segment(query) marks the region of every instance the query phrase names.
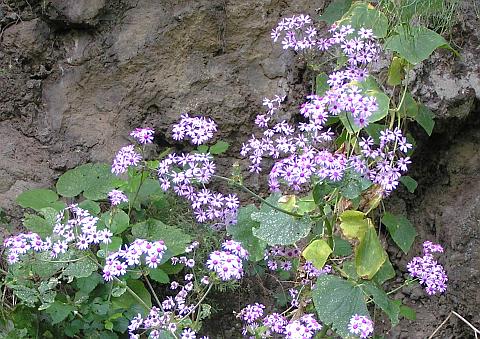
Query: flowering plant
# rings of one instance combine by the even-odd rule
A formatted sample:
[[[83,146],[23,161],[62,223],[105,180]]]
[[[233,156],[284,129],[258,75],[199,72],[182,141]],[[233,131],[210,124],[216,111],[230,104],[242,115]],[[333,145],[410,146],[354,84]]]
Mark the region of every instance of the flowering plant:
[[[43,333],[73,336],[91,334],[107,338],[128,332],[130,338],[196,338],[203,320],[211,313],[206,300],[213,287],[238,281],[247,275],[246,264],[259,266],[287,280],[289,299],[281,313],[258,303],[247,305],[236,314],[243,324],[243,335],[257,337],[313,338],[335,333],[342,337],[370,337],[374,330],[368,307],[380,307],[394,326],[411,311],[384,291],[383,284],[396,274],[383,246],[376,207],[402,183],[412,192],[417,183],[406,175],[414,143],[404,127],[407,120],[415,120],[430,134],[433,127],[432,114],[408,94],[408,69],[417,62],[397,41],[405,37],[399,27],[387,34],[388,23],[381,12],[362,3],[356,3],[325,32],[319,31],[308,14],[283,19],[272,32],[273,42],[281,41],[283,49],[306,55],[312,70],[319,70],[327,64],[315,64],[317,52],[337,60],[337,65],[327,73],[315,74],[314,89],[299,106],[298,123],[279,119],[286,95],[263,100],[266,111],[255,118],[256,131],[242,144],[241,155],[248,159],[248,169],[254,176],[268,171],[267,182],[272,195],[264,197],[247,188],[237,165],[231,177],[217,174],[213,156],[226,152],[229,145],[223,141],[207,146],[217,129],[214,119],[184,114],[172,128],[172,140],[191,142],[192,152],[176,153],[167,150],[156,160],[147,160],[146,150],[156,140],[153,128],[138,128],[131,132],[132,143],[121,148],[110,166],[87,164],[66,172],[58,180],[55,191],[42,189],[25,192],[17,198],[21,206],[35,210],[39,215],[27,214],[23,225],[31,232],[14,235],[3,241],[10,270],[6,274],[7,285],[27,308],[37,308],[50,322],[37,324]],[[445,292],[447,279],[444,269],[432,255],[444,251],[440,245],[424,242],[424,257],[415,257],[407,266],[410,276],[401,287],[417,280],[430,295]],[[200,256],[202,246],[209,247],[205,240],[195,241],[183,230],[170,224],[172,214],[168,201],[171,192],[188,202],[196,222],[205,224],[229,238],[215,241],[215,248]],[[416,238],[415,229],[405,217],[385,212],[379,219],[394,242],[407,254]],[[393,87],[388,97],[370,65],[380,58],[383,48],[395,51],[387,83]],[[250,194],[261,204],[242,206],[237,190]],[[221,192],[208,188],[213,179],[228,183],[229,191]],[[63,198],[76,199],[77,203],[66,204]],[[15,313],[25,310],[11,305]]]

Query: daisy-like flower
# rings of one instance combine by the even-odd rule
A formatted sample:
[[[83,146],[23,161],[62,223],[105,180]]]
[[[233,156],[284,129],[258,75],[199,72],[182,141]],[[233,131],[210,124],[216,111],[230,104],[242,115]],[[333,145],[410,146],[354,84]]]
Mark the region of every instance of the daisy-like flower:
[[[128,202],[128,198],[127,197],[122,191],[114,189],[108,193],[108,196],[110,200],[110,202],[112,206],[116,206],[123,202]]]
[[[154,138],[154,130],[150,128],[137,128],[129,134],[131,136],[137,140],[140,144],[145,144],[152,143]]]

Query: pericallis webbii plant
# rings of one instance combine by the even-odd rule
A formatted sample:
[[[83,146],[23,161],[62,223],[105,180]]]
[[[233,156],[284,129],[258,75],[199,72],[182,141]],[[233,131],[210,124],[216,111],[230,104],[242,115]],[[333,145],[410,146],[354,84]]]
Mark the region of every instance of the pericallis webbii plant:
[[[370,311],[380,307],[394,327],[402,316],[412,319],[413,310],[390,297],[392,293],[414,282],[420,283],[429,295],[446,292],[447,275],[433,255],[444,251],[440,245],[424,242],[424,257],[416,257],[406,266],[410,277],[387,293],[382,286],[396,275],[381,238],[388,234],[406,255],[416,238],[415,229],[404,216],[378,211],[378,205],[402,183],[411,193],[416,188],[416,181],[407,175],[414,143],[406,128],[407,121],[415,120],[430,134],[433,127],[432,112],[416,102],[408,91],[408,72],[413,65],[425,59],[445,41],[424,27],[412,27],[407,35],[401,26],[388,32],[388,20],[380,11],[361,2],[355,2],[350,9],[334,22],[325,14],[322,19],[333,25],[326,32],[320,31],[308,15],[293,16],[282,20],[272,32],[273,42],[281,41],[283,48],[305,57],[314,75],[314,89],[300,105],[296,124],[280,118],[287,97],[278,95],[263,101],[266,111],[255,118],[256,132],[242,145],[241,156],[248,158],[250,175],[265,175],[271,194],[266,198],[245,186],[240,166],[236,163],[230,176],[217,175],[214,157],[230,147],[224,140],[209,145],[218,127],[211,118],[184,114],[172,128],[172,138],[177,141],[190,141],[192,152],[174,153],[168,149],[156,160],[146,159],[146,150],[154,141],[154,129],[137,127],[130,135],[134,142],[121,148],[110,166],[87,164],[66,172],[58,180],[55,190],[36,189],[21,194],[17,200],[22,207],[33,209],[39,214],[25,214],[24,225],[30,231],[9,237],[4,242],[9,269],[5,276],[5,285],[21,303],[7,304],[13,319],[27,315],[35,320],[28,327],[10,319],[10,334],[19,338],[31,335],[79,337],[86,335],[115,338],[125,332],[132,338],[198,338],[203,320],[211,314],[207,296],[213,287],[241,280],[247,275],[245,263],[271,271],[288,295],[287,300],[277,306],[257,303],[246,306],[236,313],[243,325],[243,336],[255,338],[320,338],[335,335],[345,338],[373,336],[374,324]],[[168,198],[171,193],[187,201],[196,222],[209,225],[227,239],[215,240],[219,248],[200,258],[202,246],[210,246],[204,237],[195,240],[181,228],[167,224],[175,220]],[[386,84],[379,84],[371,67],[385,49],[394,52]],[[251,194],[260,204],[242,204],[236,191]],[[208,186],[214,180],[224,181],[228,186],[214,191]],[[421,46],[425,35],[442,43]],[[412,54],[408,46],[413,41],[420,49]],[[317,72],[326,68],[335,63],[327,74]],[[382,89],[390,85],[389,96]]]

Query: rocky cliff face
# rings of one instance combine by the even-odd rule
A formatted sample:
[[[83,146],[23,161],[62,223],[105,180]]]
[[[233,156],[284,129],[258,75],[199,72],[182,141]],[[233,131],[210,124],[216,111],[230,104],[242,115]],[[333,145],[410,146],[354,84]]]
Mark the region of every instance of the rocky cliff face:
[[[232,142],[234,152],[249,133],[253,115],[261,110],[261,98],[287,94],[292,114],[309,84],[304,83],[301,70],[295,68],[294,56],[271,44],[268,32],[281,17],[297,13],[314,14],[325,6],[324,0],[309,1],[261,0],[236,1],[220,0],[48,0],[18,0],[0,2],[0,131],[0,205],[15,216],[13,200],[20,192],[32,187],[49,186],[60,173],[88,161],[110,161],[114,153],[125,141],[129,131],[140,125],[156,128],[158,147],[174,144],[169,136],[169,126],[184,112],[205,114],[215,119],[220,125],[219,137]],[[438,118],[436,134],[430,141],[420,141],[426,147],[418,155],[417,173],[428,178],[415,196],[405,198],[401,204],[416,222],[423,239],[433,235],[447,246],[447,269],[452,273],[448,294],[440,299],[440,315],[438,300],[420,297],[411,291],[422,311],[414,328],[404,326],[391,335],[409,338],[427,336],[450,310],[460,309],[468,319],[480,324],[476,308],[480,301],[480,292],[474,287],[480,280],[479,235],[480,160],[478,153],[480,142],[478,133],[480,85],[478,20],[473,7],[467,6],[454,35],[463,56],[460,60],[442,52],[423,66],[415,69],[416,95],[434,110]],[[463,325],[459,324],[451,333],[463,333]]]

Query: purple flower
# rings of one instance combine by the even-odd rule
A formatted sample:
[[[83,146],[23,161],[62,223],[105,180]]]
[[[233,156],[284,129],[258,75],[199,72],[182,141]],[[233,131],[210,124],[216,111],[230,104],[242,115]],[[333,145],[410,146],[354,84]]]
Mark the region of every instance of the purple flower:
[[[116,206],[123,202],[128,202],[128,198],[127,197],[122,191],[118,190],[113,190],[108,193],[108,196],[110,200],[112,206]]]
[[[188,328],[184,330],[181,335],[181,339],[195,339],[196,337],[196,332],[192,330],[189,328]]]
[[[367,317],[356,314],[351,317],[348,327],[348,330],[353,334],[360,336],[360,338],[367,338],[372,334],[374,329],[373,326],[373,322]]]
[[[162,240],[151,242],[141,239],[136,239],[134,242],[115,252],[110,253],[106,259],[106,263],[103,269],[104,276],[104,280],[111,279],[115,276],[121,276],[125,274],[129,266],[135,266],[143,263],[151,268],[156,268],[160,263],[167,248]]]
[[[129,166],[137,166],[139,162],[140,162],[142,158],[140,154],[136,153],[133,145],[127,145],[129,146],[122,147],[117,154],[113,162],[111,172],[117,175],[121,174],[126,172]]]
[[[154,138],[154,130],[150,128],[137,128],[129,134],[131,136],[137,140],[140,144],[145,144],[152,143]]]
[[[193,145],[199,145],[207,141],[213,137],[213,133],[217,131],[217,126],[213,120],[209,118],[201,117],[191,117],[187,114],[182,115],[180,122],[173,126],[173,138],[176,140],[182,140],[189,137]]]
[[[251,324],[255,322],[260,318],[264,315],[263,314],[265,307],[263,304],[256,303],[252,305],[247,305],[246,307],[241,310],[237,316],[239,318],[244,322],[248,323],[246,324]]]
[[[237,280],[241,279],[244,273],[243,269],[242,256],[245,258],[248,256],[248,252],[238,243],[233,241],[227,241],[221,246],[224,248],[229,248],[232,250],[216,251],[210,253],[209,258],[206,263],[207,268],[212,271],[216,272],[219,278],[224,281],[236,279]]]
[[[437,263],[432,254],[433,253],[443,253],[443,248],[441,245],[435,244],[427,240],[423,245],[423,257],[415,257],[407,264],[407,268],[411,277],[419,279],[420,284],[424,286],[428,295],[433,295],[437,293],[442,293],[446,291],[448,278],[443,266]]]

